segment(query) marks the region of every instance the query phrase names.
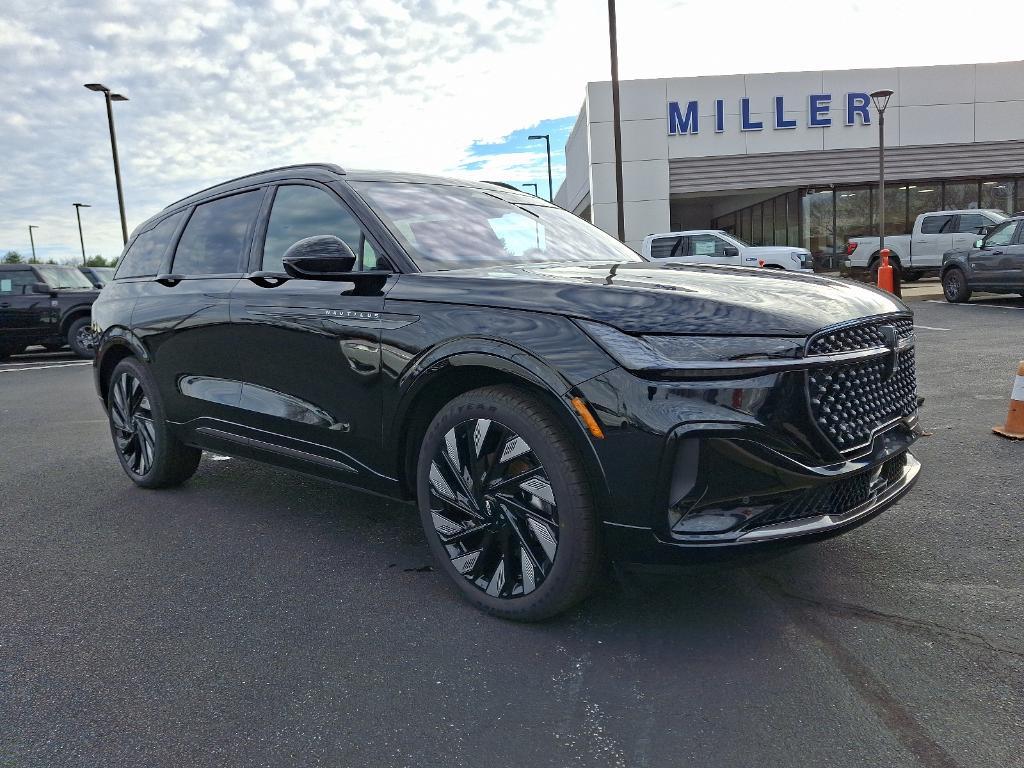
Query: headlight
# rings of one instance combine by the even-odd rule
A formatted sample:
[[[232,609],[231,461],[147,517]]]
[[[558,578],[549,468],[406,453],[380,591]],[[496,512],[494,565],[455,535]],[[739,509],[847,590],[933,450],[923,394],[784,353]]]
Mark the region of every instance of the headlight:
[[[804,344],[802,338],[772,337],[731,337],[656,335],[632,336],[604,324],[580,320],[577,324],[620,365],[630,371],[685,376],[756,375],[771,370],[800,367]]]

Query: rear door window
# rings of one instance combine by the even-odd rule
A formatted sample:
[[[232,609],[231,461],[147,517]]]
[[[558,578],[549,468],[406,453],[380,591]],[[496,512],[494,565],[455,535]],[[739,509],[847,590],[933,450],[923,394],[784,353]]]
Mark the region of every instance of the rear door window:
[[[11,295],[21,295],[31,293],[32,287],[35,283],[41,282],[36,276],[31,269],[8,270],[0,271],[0,294]]]
[[[923,219],[921,227],[921,234],[942,234],[951,232],[953,225],[954,216],[950,215],[937,215],[933,216],[927,216]]]
[[[657,259],[672,258],[677,258],[685,255],[683,244],[683,237],[678,236],[676,237],[669,237],[655,238],[651,243],[651,258]]]
[[[289,247],[299,240],[320,235],[333,235],[344,241],[357,257],[356,269],[375,269],[377,265],[377,255],[357,220],[337,197],[319,188],[305,185],[284,185],[279,188],[275,196],[263,249],[262,270],[278,272],[283,271],[282,259]]]
[[[121,260],[115,274],[115,279],[158,275],[165,252],[184,214],[183,210],[168,217],[154,227],[138,235],[128,251]]]
[[[176,274],[195,275],[237,274],[242,271],[242,264],[263,197],[263,190],[253,190],[197,205],[177,245],[171,271]]]

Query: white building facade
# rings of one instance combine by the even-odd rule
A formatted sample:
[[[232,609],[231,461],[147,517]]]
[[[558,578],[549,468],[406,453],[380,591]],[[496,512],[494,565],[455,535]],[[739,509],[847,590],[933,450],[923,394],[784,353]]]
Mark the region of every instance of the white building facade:
[[[886,87],[894,91],[885,115],[886,169],[885,221],[888,234],[908,232],[918,212],[948,208],[994,208],[1010,212],[1024,208],[1024,62],[944,66],[738,75],[623,81],[620,87],[625,232],[627,244],[638,250],[645,235],[682,229],[723,228],[756,245],[791,245],[809,248],[820,266],[834,266],[845,252],[846,238],[878,233],[878,123],[867,94]],[[582,110],[566,145],[566,177],[554,201],[610,233],[616,234],[616,195],[610,82],[589,83]]]

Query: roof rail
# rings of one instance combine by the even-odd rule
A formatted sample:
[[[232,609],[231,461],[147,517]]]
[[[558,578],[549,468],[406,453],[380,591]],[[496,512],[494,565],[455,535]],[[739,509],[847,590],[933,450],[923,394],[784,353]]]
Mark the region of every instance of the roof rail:
[[[279,171],[302,168],[322,168],[341,175],[345,175],[345,170],[336,164],[330,163],[301,163],[271,168],[247,174],[212,185],[194,192],[167,205],[163,210],[166,210],[186,200],[211,190],[249,178]]]

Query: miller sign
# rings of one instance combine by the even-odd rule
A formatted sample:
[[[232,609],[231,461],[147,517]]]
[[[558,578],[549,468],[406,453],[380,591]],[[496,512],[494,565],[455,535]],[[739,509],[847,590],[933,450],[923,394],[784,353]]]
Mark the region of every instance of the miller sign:
[[[741,131],[762,131],[768,121],[775,130],[796,129],[799,121],[786,117],[785,96],[775,96],[772,105],[766,111],[771,113],[772,120],[754,119],[752,115],[750,97],[740,98],[739,127]],[[668,135],[698,134],[702,119],[699,101],[693,100],[684,103],[674,101],[668,102]],[[871,125],[869,93],[864,92],[853,92],[845,94],[845,103],[836,108],[843,108],[846,126]],[[833,94],[811,94],[806,99],[807,128],[825,128],[833,125],[830,110],[833,106]],[[724,99],[715,99],[713,114],[703,116],[713,120],[715,133],[723,133],[726,129],[727,114]]]

